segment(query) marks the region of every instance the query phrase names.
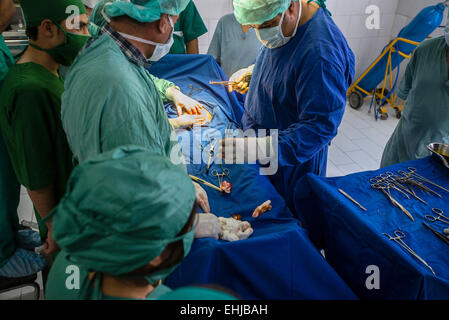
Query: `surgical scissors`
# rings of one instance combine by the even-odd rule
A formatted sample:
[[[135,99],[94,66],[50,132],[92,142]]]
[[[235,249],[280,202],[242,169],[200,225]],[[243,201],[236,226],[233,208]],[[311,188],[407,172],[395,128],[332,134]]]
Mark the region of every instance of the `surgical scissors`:
[[[413,221],[415,220],[408,210],[395,199],[393,198],[389,192],[389,188],[387,184],[383,182],[379,182],[375,183],[372,182],[371,185],[372,188],[380,190],[388,197],[393,204],[394,205],[401,209],[401,211],[405,214]],[[376,179],[370,179],[370,181],[374,181]]]
[[[210,140],[210,144],[211,146],[209,152],[209,156],[208,163],[206,169],[206,174],[210,173],[209,172],[210,167],[212,162],[212,159],[215,153],[214,148],[215,150],[215,144],[211,143],[215,140],[217,139],[213,138]]]
[[[428,268],[430,269],[432,273],[436,276],[436,274],[430,265],[424,260],[406,244],[403,240],[406,236],[402,231],[398,230],[394,231],[394,237],[393,237],[386,233],[382,233],[388,237],[390,241],[394,241],[412,255]]]
[[[449,225],[449,218],[443,215],[444,213],[444,211],[442,209],[434,208],[433,207],[432,212],[437,215],[436,216],[432,215],[425,215],[425,219],[428,221],[433,223],[438,221]]]

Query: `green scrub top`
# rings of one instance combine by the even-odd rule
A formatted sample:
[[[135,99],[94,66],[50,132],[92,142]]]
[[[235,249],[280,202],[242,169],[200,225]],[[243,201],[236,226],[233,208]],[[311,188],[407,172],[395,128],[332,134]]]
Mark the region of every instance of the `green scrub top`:
[[[66,89],[62,96],[62,121],[71,149],[79,163],[86,161],[89,157],[111,150],[124,145],[136,145],[170,158],[172,162],[186,170],[185,163],[176,135],[169,123],[163,103],[162,88],[173,84],[151,76],[149,72],[143,67],[130,62],[113,39],[107,34],[102,34],[79,56],[68,72],[65,84]]]
[[[16,236],[19,228],[19,224],[17,210],[20,198],[20,185],[17,180],[12,166],[9,157],[2,135],[0,135],[0,221],[0,268],[7,263],[8,259],[13,255],[16,249]],[[0,89],[8,71],[14,64],[14,59],[11,54],[5,43],[2,35],[0,35]]]
[[[56,258],[51,268],[46,285],[46,299],[49,300],[131,300],[128,299],[104,295],[100,289],[100,281],[89,280],[89,271],[85,268],[72,261],[69,254],[63,250],[62,250]],[[162,284],[154,289],[146,298],[146,300],[154,300],[165,294],[169,293],[172,290],[166,286]]]
[[[431,154],[426,147],[429,143],[438,142],[449,144],[449,78],[446,54],[447,50],[447,45],[444,36],[424,41],[416,50],[408,65],[404,76],[398,88],[397,93],[400,98],[406,101],[402,116],[393,134],[387,144],[382,157],[381,167],[416,159],[423,158]]]
[[[29,62],[14,65],[8,74],[0,91],[0,125],[8,152],[18,181],[28,189],[37,190],[53,185],[55,189],[57,202],[64,195],[67,181],[73,168],[72,155],[68,146],[61,122],[61,102],[60,98],[64,88],[63,81],[41,65]],[[36,214],[42,238],[46,237],[46,229],[45,224],[41,223],[39,215]]]
[[[186,54],[186,49],[185,44],[203,35],[208,31],[193,1],[190,1],[185,10],[180,14],[177,22],[174,29],[174,42],[170,50],[169,54]]]

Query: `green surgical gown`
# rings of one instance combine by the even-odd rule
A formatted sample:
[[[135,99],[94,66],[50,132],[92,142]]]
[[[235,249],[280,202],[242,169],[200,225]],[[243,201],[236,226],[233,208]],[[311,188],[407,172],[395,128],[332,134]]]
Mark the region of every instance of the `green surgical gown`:
[[[11,68],[0,91],[0,125],[8,152],[18,181],[28,189],[33,190],[38,190],[54,185],[55,193],[57,202],[64,195],[67,181],[73,168],[72,157],[60,120],[61,102],[60,97],[63,91],[63,81],[41,65],[30,62],[15,65]],[[36,214],[42,238],[45,238],[46,232],[45,224],[41,223],[39,215]]]
[[[14,173],[2,135],[0,133],[0,220],[0,268],[6,263],[16,250],[16,236],[19,226],[17,212],[20,196],[20,186]],[[14,64],[14,60],[5,43],[3,38],[0,34],[0,88],[8,71]]]
[[[65,91],[62,96],[62,120],[69,144],[74,155],[79,162],[83,162],[91,156],[111,150],[124,145],[134,145],[146,148],[158,154],[168,157],[175,163],[185,167],[183,159],[176,135],[169,124],[163,103],[164,96],[159,94],[166,91],[161,87],[168,86],[169,82],[152,77],[146,69],[129,61],[112,38],[108,34],[103,34],[92,43],[78,58],[72,66],[65,81]]]
[[[397,90],[398,96],[406,102],[401,118],[383,153],[381,167],[429,156],[430,152],[426,149],[426,145],[433,142],[440,142],[449,144],[449,85],[448,66],[446,57],[447,45],[444,37],[438,37],[424,42],[417,49],[408,65],[404,76]]]
[[[185,44],[207,33],[207,29],[193,1],[190,1],[185,10],[180,14],[177,22],[175,25],[174,42],[170,50],[169,54],[186,54],[186,49]]]

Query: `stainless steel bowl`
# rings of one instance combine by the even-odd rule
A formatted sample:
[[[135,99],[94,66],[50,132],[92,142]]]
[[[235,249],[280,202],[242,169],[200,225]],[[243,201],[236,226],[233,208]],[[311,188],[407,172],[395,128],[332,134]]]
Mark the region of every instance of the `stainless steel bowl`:
[[[445,166],[449,169],[449,145],[441,143],[432,143],[428,145],[427,146],[428,150],[432,153],[432,155],[441,160]]]

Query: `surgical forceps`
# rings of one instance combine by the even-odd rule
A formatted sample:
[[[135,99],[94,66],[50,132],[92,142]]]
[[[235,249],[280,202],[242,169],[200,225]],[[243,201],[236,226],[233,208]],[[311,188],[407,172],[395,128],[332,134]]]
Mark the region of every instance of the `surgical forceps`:
[[[449,225],[449,218],[443,215],[444,213],[444,211],[440,209],[436,208],[434,208],[433,207],[432,212],[436,214],[436,216],[432,215],[425,215],[425,219],[428,221],[433,223],[438,221],[442,223],[447,224]]]
[[[421,180],[439,188],[449,193],[449,190],[435,183],[428,179],[427,179],[420,175],[416,173],[417,171],[417,169],[413,167],[408,167],[409,172],[400,171],[397,173],[402,174],[404,174],[408,176],[412,176],[417,178]]]
[[[393,198],[389,192],[389,187],[386,183],[382,182],[378,182],[376,183],[372,183],[371,186],[372,188],[380,190],[385,194],[396,207],[400,208],[402,212],[408,216],[413,222],[414,220],[414,218],[413,217],[407,209],[396,200]]]
[[[428,268],[430,269],[432,273],[433,273],[435,277],[436,275],[434,271],[430,265],[424,260],[406,244],[403,240],[406,236],[402,231],[398,230],[394,231],[394,237],[393,237],[386,233],[382,233],[388,237],[390,241],[394,241],[412,255]]]
[[[410,198],[407,194],[410,194],[413,197],[427,205],[428,203],[418,196],[416,194],[413,189],[408,180],[399,176],[395,175],[391,172],[386,172],[385,174],[381,174],[380,177],[385,179],[388,182],[392,184],[397,187],[397,188],[394,188],[399,191],[400,190],[396,189],[399,188],[404,191],[404,192],[401,192],[406,195],[409,200]],[[404,183],[406,184],[408,185],[404,185]],[[406,194],[404,193],[405,192],[408,193]]]
[[[213,138],[210,141],[211,148],[210,148],[209,152],[209,156],[208,163],[206,169],[206,174],[209,174],[209,170],[212,162],[212,159],[215,153],[215,144],[214,144],[211,142],[217,139]]]
[[[203,91],[203,88],[195,88],[191,83],[189,86],[189,90],[190,88],[191,90],[188,95],[190,97],[195,91],[199,92]]]

